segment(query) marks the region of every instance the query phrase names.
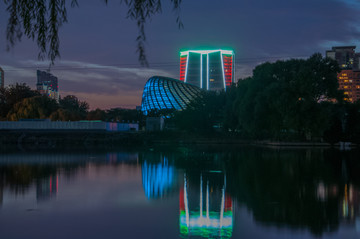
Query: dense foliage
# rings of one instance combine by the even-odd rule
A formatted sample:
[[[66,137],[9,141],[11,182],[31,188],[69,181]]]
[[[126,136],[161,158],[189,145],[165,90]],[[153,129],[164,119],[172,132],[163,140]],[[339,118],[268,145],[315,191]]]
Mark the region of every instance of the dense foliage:
[[[91,120],[113,121],[122,122],[138,122],[143,123],[144,119],[142,112],[134,109],[127,109],[115,108],[107,110],[96,109],[89,111],[89,106],[87,102],[79,100],[75,95],[68,95],[62,98],[57,102],[45,95],[41,95],[36,91],[32,90],[25,84],[16,84],[3,88],[0,87],[0,120],[6,121],[4,120],[16,121],[24,119],[46,119],[48,118],[54,121],[68,121]]]
[[[315,54],[306,60],[296,59],[261,64],[254,69],[252,77],[239,80],[238,84],[231,87],[225,92],[216,93],[204,91],[187,109],[176,114],[174,121],[180,129],[191,131],[206,131],[210,132],[215,130],[235,133],[246,138],[280,140],[325,140],[329,142],[337,142],[341,140],[358,140],[360,131],[355,122],[360,119],[359,103],[353,104],[345,102],[343,93],[338,90],[337,72],[340,70],[336,62],[328,58],[322,58],[320,54]]]

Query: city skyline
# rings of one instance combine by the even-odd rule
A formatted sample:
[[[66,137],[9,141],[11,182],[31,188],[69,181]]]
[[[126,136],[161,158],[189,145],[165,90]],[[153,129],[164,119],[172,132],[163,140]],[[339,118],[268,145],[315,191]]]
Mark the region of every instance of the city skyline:
[[[179,50],[184,49],[197,49],[208,47],[234,49],[236,56],[236,80],[251,75],[253,67],[266,61],[274,61],[278,59],[301,58],[308,57],[317,51],[325,55],[325,51],[333,46],[346,45],[360,45],[357,39],[360,32],[360,24],[356,17],[360,10],[360,6],[356,1],[344,0],[295,1],[285,2],[279,0],[270,2],[263,0],[259,2],[230,0],[222,5],[217,1],[206,1],[206,11],[202,11],[205,1],[183,2],[181,6],[181,18],[184,24],[184,29],[177,29],[176,16],[168,2],[163,3],[163,13],[154,17],[146,26],[147,41],[146,52],[150,68],[141,68],[136,51],[136,42],[137,32],[136,23],[125,18],[126,12],[118,3],[110,2],[108,7],[100,1],[79,1],[79,7],[68,9],[68,23],[64,24],[60,31],[60,58],[51,69],[51,73],[57,76],[61,85],[62,96],[72,94],[89,103],[92,109],[99,107],[105,109],[116,107],[134,108],[141,103],[142,90],[146,82],[151,76],[160,75],[179,79]],[[23,82],[34,88],[36,81],[36,69],[45,70],[49,65],[48,61],[37,61],[38,50],[35,43],[25,39],[9,52],[6,52],[5,32],[8,15],[5,11],[4,3],[0,3],[1,12],[0,17],[1,36],[0,41],[0,66],[4,69],[6,76],[5,85]],[[219,13],[214,17],[213,12]]]

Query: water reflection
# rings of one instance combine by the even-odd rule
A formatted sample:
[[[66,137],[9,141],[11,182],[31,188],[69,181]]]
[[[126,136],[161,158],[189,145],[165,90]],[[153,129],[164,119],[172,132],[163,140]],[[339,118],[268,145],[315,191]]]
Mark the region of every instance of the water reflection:
[[[219,171],[217,172],[204,172],[199,175],[200,180],[193,179],[188,175],[184,174],[184,185],[180,192],[179,200],[180,202],[180,230],[181,236],[186,237],[222,238],[230,238],[232,234],[233,224],[233,205],[231,196],[226,191],[226,174]]]
[[[176,182],[176,175],[174,166],[169,165],[168,159],[164,156],[160,156],[161,159],[160,162],[153,162],[145,160],[142,164],[142,182],[145,194],[148,199],[152,199],[161,198],[165,196],[175,188]]]
[[[50,214],[64,215],[69,218],[82,215],[84,222],[79,219],[72,223],[86,224],[92,214],[101,215],[95,222],[111,225],[119,219],[124,226],[112,227],[113,233],[127,237],[147,237],[178,238],[268,238],[285,238],[289,235],[300,238],[330,237],[339,238],[354,238],[360,234],[360,163],[357,151],[342,153],[337,151],[320,149],[308,150],[278,150],[258,148],[243,148],[234,150],[218,150],[210,151],[193,149],[168,151],[108,152],[40,153],[6,153],[0,155],[0,230],[6,232],[12,216],[17,223],[23,226],[31,221],[36,228],[36,221],[26,220],[23,214],[17,217],[15,212],[20,204],[27,205],[19,208],[39,208]],[[104,230],[91,227],[88,238],[98,238],[104,236]],[[47,224],[45,214],[40,216]],[[60,220],[59,226],[68,222]],[[153,215],[157,215],[157,220],[153,220]],[[8,236],[15,232],[8,231]],[[8,238],[23,238],[14,236]]]
[[[52,176],[46,178],[40,179],[38,179],[36,185],[37,183],[36,190],[36,195],[37,201],[44,201],[49,200],[54,197],[56,197],[56,195],[58,192],[58,182],[59,184],[58,176],[56,175],[50,175]]]

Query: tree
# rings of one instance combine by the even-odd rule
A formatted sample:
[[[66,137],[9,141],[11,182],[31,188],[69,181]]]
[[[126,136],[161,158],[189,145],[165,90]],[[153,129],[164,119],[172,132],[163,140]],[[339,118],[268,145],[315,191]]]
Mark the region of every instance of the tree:
[[[17,121],[21,119],[44,119],[49,118],[52,112],[56,111],[58,107],[58,105],[56,101],[46,96],[35,96],[33,97],[24,99],[24,100],[15,104],[13,108],[8,114],[7,119],[13,121]]]
[[[16,42],[20,41],[23,35],[32,40],[36,40],[39,50],[39,59],[43,59],[46,54],[53,64],[55,59],[60,57],[59,46],[60,48],[59,30],[63,23],[67,23],[67,4],[69,1],[72,7],[78,6],[78,0],[38,0],[34,1],[24,0],[4,0],[10,15],[7,27],[7,35],[8,49],[16,44]],[[136,21],[139,32],[136,39],[137,43],[137,50],[141,64],[147,65],[145,53],[145,43],[146,39],[145,32],[145,23],[155,15],[161,12],[162,0],[126,0],[119,2],[127,7],[127,18]],[[179,17],[181,0],[170,0],[177,15],[177,24],[182,28],[182,24]],[[101,0],[107,4],[109,0]]]
[[[9,112],[14,106],[16,104],[27,98],[28,98],[41,95],[39,93],[39,92],[29,89],[31,88],[24,83],[22,84],[16,83],[15,85],[11,85],[5,88],[0,88],[0,119],[5,119],[7,116]]]
[[[68,95],[59,100],[60,108],[67,112],[68,113],[63,112],[64,114],[62,115],[67,115],[70,117],[69,118],[64,120],[78,121],[76,120],[83,120],[86,118],[88,111],[89,107],[88,103],[84,101],[80,101],[76,96],[72,95]]]
[[[360,101],[358,101],[354,103],[346,103],[345,106],[345,113],[343,121],[344,125],[344,133],[346,137],[345,140],[350,142],[359,143],[360,141],[360,127],[359,123],[360,119]]]
[[[106,120],[106,113],[105,111],[98,108],[94,110],[88,112],[86,119],[89,120]]]
[[[238,85],[238,93],[235,102],[235,109],[238,113],[239,129],[249,135],[262,138],[279,138],[283,135],[288,135],[295,134],[299,137],[310,139],[314,137],[322,137],[324,131],[330,127],[330,123],[328,117],[330,100],[334,99],[341,100],[342,96],[338,89],[337,73],[339,68],[336,62],[328,58],[322,58],[320,54],[315,54],[306,60],[298,59],[294,59],[286,61],[278,61],[274,63],[265,63],[256,67],[253,72],[253,77],[240,81]]]
[[[143,111],[141,111],[134,109],[127,109],[117,108],[113,108],[111,109],[106,111],[106,119],[107,121],[130,122],[139,122],[141,126],[143,123],[144,125],[145,118],[142,112]]]
[[[49,117],[52,121],[70,121],[72,120],[72,116],[70,112],[67,110],[60,108],[58,109],[52,113]]]
[[[218,92],[212,91],[201,91],[200,95],[191,101],[187,108],[181,111],[176,112],[174,118],[175,123],[177,127],[184,130],[195,131],[210,132],[214,130],[214,128],[221,128],[222,126],[224,112],[225,98],[225,91]]]

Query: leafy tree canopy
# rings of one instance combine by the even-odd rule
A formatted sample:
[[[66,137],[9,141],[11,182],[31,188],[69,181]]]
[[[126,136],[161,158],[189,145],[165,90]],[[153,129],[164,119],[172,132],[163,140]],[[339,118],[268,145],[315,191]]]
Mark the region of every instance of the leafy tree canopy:
[[[68,95],[59,100],[60,107],[64,110],[69,112],[65,114],[69,114],[72,116],[67,120],[72,120],[72,121],[85,119],[88,111],[89,107],[88,103],[84,101],[80,101],[76,96],[72,95]]]
[[[22,119],[45,119],[49,117],[51,113],[57,109],[58,105],[56,101],[46,96],[35,96],[33,97],[24,99],[24,100],[16,104],[13,108],[8,114],[7,118],[12,121],[16,121]]]
[[[10,110],[14,107],[14,105],[22,101],[23,99],[32,97],[40,95],[39,92],[33,90],[28,86],[25,83],[21,84],[17,83],[4,88],[0,88],[0,119],[5,119]]]

